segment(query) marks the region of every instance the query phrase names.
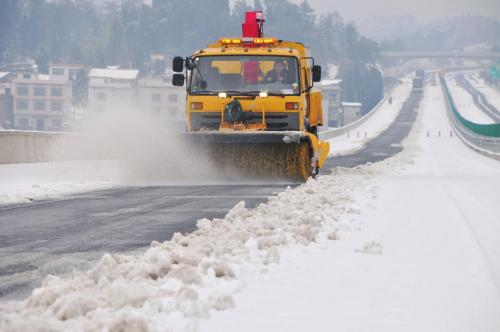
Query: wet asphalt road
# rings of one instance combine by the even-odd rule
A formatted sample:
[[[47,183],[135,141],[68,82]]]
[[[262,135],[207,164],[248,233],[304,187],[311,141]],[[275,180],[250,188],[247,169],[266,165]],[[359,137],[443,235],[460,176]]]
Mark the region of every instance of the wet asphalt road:
[[[18,299],[26,296],[49,274],[63,274],[76,269],[85,269],[91,266],[106,252],[129,252],[147,247],[153,240],[162,241],[168,240],[176,232],[190,232],[195,228],[196,220],[203,218],[221,218],[239,201],[244,200],[249,208],[267,200],[269,196],[286,188],[286,184],[259,185],[223,185],[147,187],[123,188],[93,192],[72,196],[61,200],[34,202],[30,204],[0,207],[0,300]],[[420,94],[412,94],[393,124],[383,133],[369,143],[365,149],[353,155],[329,159],[322,172],[337,166],[351,166],[380,161],[401,151],[401,142],[408,134],[416,117]]]

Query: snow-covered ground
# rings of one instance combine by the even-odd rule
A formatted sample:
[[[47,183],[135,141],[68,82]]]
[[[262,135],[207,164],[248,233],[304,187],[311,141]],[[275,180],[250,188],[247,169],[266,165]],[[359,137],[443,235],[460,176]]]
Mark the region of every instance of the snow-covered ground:
[[[500,110],[500,92],[492,87],[486,84],[484,80],[480,76],[478,72],[471,74],[464,75],[474,87],[481,92],[482,92],[490,104],[494,106],[498,110]]]
[[[342,216],[336,223],[344,230],[339,241],[320,240],[307,248],[296,246],[282,252],[280,264],[267,274],[257,274],[247,277],[248,287],[235,296],[236,308],[215,314],[211,319],[202,322],[200,331],[500,331],[500,209],[497,198],[497,189],[500,185],[500,162],[482,156],[465,147],[457,137],[427,137],[426,131],[451,130],[446,117],[442,94],[439,87],[427,88],[422,105],[418,124],[405,144],[406,150],[395,158],[370,166],[366,170],[382,172],[366,186],[373,196],[370,202],[356,200],[354,213]],[[373,182],[378,189],[373,191]]]
[[[57,162],[37,163],[15,164],[0,164],[0,204],[23,203],[50,198],[60,197],[65,195],[78,193],[93,190],[109,188],[113,183],[117,175],[116,170],[111,161],[75,161],[73,162]]]
[[[401,80],[403,83],[395,88],[391,95],[393,100],[391,105],[387,99],[369,120],[348,133],[329,139],[330,145],[330,157],[351,154],[362,149],[369,141],[378,136],[390,126],[394,121],[406,100],[411,92],[411,79],[406,78]]]
[[[199,220],[198,230],[189,235],[176,234],[171,241],[153,244],[146,253],[137,255],[105,255],[95,268],[63,278],[51,276],[26,301],[0,304],[0,331],[73,330],[250,331],[499,331],[500,325],[500,212],[496,193],[500,185],[500,162],[481,156],[465,147],[456,136],[427,136],[426,131],[451,130],[446,117],[443,96],[438,86],[426,89],[418,124],[405,144],[406,149],[402,154],[380,163],[349,169],[337,168],[333,173],[281,193],[254,209],[248,209],[240,202],[221,220]]]
[[[448,87],[456,106],[459,113],[465,118],[470,121],[481,124],[487,124],[494,123],[493,119],[492,119],[474,104],[473,98],[471,94],[466,90],[457,84],[452,74],[446,74],[446,80],[448,84]]]

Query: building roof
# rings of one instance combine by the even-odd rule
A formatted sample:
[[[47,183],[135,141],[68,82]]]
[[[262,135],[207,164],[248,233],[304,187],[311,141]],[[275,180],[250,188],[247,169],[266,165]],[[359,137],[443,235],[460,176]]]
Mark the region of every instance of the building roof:
[[[342,106],[346,106],[361,107],[362,105],[362,103],[356,102],[342,102]]]
[[[5,77],[11,73],[9,72],[0,72],[0,79],[4,78]]]
[[[116,69],[112,69],[92,68],[89,74],[89,77],[101,78],[124,79],[132,80],[137,79],[138,74],[140,70],[132,70]]]
[[[49,66],[54,67],[59,67],[72,68],[76,68],[81,69],[79,68],[84,68],[84,66],[83,64],[67,63],[49,63]]]

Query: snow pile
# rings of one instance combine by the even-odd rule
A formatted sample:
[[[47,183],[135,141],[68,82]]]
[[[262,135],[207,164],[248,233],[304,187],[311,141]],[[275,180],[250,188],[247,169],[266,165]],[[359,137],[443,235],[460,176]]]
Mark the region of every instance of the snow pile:
[[[319,237],[337,239],[345,229],[338,223],[339,217],[354,212],[350,208],[356,190],[366,188],[375,171],[364,167],[350,169],[336,169],[333,173],[308,182],[294,189],[289,189],[270,198],[268,202],[253,209],[247,209],[244,202],[238,203],[223,219],[199,220],[197,230],[188,235],[175,234],[171,240],[163,243],[154,242],[143,255],[104,255],[96,267],[86,272],[75,272],[66,279],[50,275],[25,301],[8,303],[0,306],[0,330],[7,331],[118,330],[142,330],[183,331],[196,330],[199,320],[208,317],[213,310],[224,310],[235,306],[233,294],[245,286],[242,276],[262,273],[279,261],[282,248],[306,245],[316,241]]]

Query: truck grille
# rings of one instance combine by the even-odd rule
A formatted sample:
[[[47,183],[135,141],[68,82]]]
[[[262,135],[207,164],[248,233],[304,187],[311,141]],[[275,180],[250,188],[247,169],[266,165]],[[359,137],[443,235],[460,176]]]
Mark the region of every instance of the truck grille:
[[[281,130],[285,131],[292,130],[299,130],[299,113],[277,112],[266,112],[265,116],[266,118],[266,125],[269,130],[274,130],[278,131]],[[203,129],[216,130],[219,128],[221,121],[221,114],[218,112],[190,112],[190,120],[191,130],[198,130]],[[262,112],[252,112],[247,118],[247,123],[261,123],[262,119]]]

